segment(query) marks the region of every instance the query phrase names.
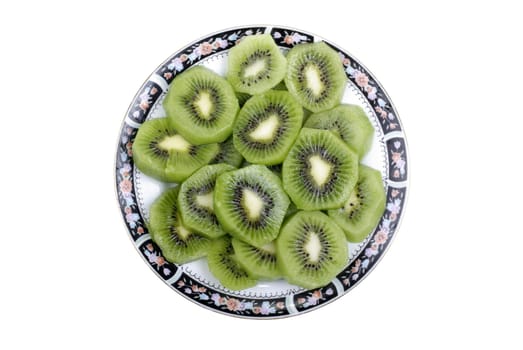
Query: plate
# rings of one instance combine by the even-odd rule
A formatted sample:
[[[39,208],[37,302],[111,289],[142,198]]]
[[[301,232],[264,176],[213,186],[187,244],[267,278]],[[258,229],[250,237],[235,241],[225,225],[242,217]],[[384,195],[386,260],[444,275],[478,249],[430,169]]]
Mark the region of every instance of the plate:
[[[318,308],[343,296],[369,274],[386,251],[397,230],[404,210],[408,184],[408,162],[405,135],[397,113],[390,99],[376,78],[356,59],[346,51],[320,37],[301,30],[277,26],[252,26],[232,28],[209,35],[194,42],[175,53],[159,66],[141,87],[130,105],[121,127],[116,154],[115,174],[117,198],[129,236],[137,250],[151,268],[166,284],[186,298],[202,306],[225,314],[250,318],[277,318],[304,313]],[[283,280],[259,282],[255,287],[240,291],[231,291],[223,287],[208,270],[205,258],[182,265],[168,263],[157,245],[153,242],[147,229],[148,209],[156,197],[165,189],[176,184],[166,184],[144,175],[133,165],[132,144],[139,127],[145,120],[166,116],[161,103],[174,78],[194,65],[203,65],[223,75],[225,71],[229,49],[238,43],[241,37],[269,32],[283,52],[300,43],[324,41],[338,52],[347,76],[347,85],[342,102],[361,105],[375,129],[372,147],[361,162],[381,171],[387,198],[386,209],[376,228],[359,244],[348,244],[350,257],[345,268],[326,286],[311,291],[289,284]]]

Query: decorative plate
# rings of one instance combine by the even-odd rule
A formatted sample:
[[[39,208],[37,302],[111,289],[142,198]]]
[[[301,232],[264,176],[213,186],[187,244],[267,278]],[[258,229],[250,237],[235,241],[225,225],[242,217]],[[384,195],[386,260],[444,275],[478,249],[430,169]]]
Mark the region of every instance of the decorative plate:
[[[361,281],[375,266],[387,249],[398,228],[404,209],[408,184],[408,162],[405,136],[395,108],[382,87],[374,77],[362,64],[346,51],[319,37],[303,31],[284,27],[255,26],[233,28],[212,34],[185,47],[167,59],[144,83],[129,107],[121,128],[116,157],[116,187],[118,200],[128,233],[133,243],[151,269],[169,286],[185,297],[202,306],[225,314],[251,318],[278,318],[307,312],[340,298]],[[349,245],[350,258],[345,269],[326,286],[311,291],[289,284],[283,280],[260,282],[257,286],[241,291],[231,291],[223,287],[210,273],[205,259],[181,265],[173,264],[167,261],[158,247],[151,239],[147,229],[148,209],[153,201],[165,188],[177,185],[161,183],[141,173],[133,164],[132,143],[139,127],[147,119],[165,116],[162,101],[173,79],[193,65],[203,65],[223,75],[225,71],[228,52],[242,37],[260,33],[270,33],[283,52],[295,45],[306,42],[324,41],[337,51],[345,68],[348,82],[342,102],[357,104],[363,108],[375,128],[373,146],[361,162],[381,171],[387,198],[386,209],[378,225],[362,243]]]

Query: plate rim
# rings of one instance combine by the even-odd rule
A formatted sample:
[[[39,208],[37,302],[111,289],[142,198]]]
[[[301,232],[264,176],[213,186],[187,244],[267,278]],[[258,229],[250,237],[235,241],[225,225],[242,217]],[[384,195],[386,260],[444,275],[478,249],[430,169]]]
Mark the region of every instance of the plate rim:
[[[272,319],[293,316],[309,312],[337,300],[348,293],[352,289],[361,283],[382,259],[396,236],[402,222],[408,198],[410,181],[410,162],[408,146],[405,131],[396,108],[383,86],[366,66],[365,66],[348,51],[326,39],[310,32],[288,26],[270,25],[244,25],[227,28],[210,33],[197,39],[175,51],[154,70],[143,83],[131,101],[121,124],[118,136],[115,159],[114,178],[116,180],[115,193],[118,205],[123,217],[123,223],[126,228],[127,235],[142,258],[161,280],[185,298],[203,307],[219,313],[242,318],[254,319]],[[349,265],[330,283],[326,286],[276,298],[246,298],[241,302],[238,295],[231,295],[224,304],[219,300],[212,303],[205,303],[194,298],[193,289],[199,290],[203,287],[193,284],[185,286],[183,278],[184,273],[181,268],[176,268],[171,278],[165,278],[154,265],[151,257],[139,249],[147,244],[146,248],[154,244],[147,235],[144,221],[141,236],[135,239],[130,226],[132,222],[128,219],[127,207],[122,206],[122,196],[129,194],[136,199],[133,180],[129,191],[127,182],[119,179],[119,172],[122,176],[122,163],[119,167],[119,156],[122,156],[122,141],[126,138],[125,147],[131,142],[141,122],[129,117],[136,104],[147,87],[148,83],[153,83],[149,86],[150,92],[152,84],[158,83],[157,74],[172,61],[189,49],[201,44],[217,38],[231,32],[241,34],[237,36],[238,39],[254,30],[258,33],[270,33],[275,40],[278,32],[281,38],[285,32],[285,43],[290,42],[288,46],[280,42],[279,46],[289,48],[302,41],[324,41],[346,58],[350,60],[346,72],[350,80],[349,70],[353,61],[359,69],[359,74],[363,73],[364,77],[359,80],[358,87],[365,87],[370,86],[369,97],[373,87],[377,89],[380,95],[385,98],[383,101],[392,115],[399,130],[385,132],[383,125],[374,111],[383,134],[383,142],[385,147],[387,164],[386,169],[388,176],[383,180],[386,185],[386,196],[388,205],[389,191],[402,190],[400,207],[396,213],[397,219],[393,228],[386,236],[385,241],[377,247],[377,253],[368,258],[377,257],[372,261],[370,261],[368,267],[352,284],[349,279],[347,287],[343,286],[346,279],[340,280],[340,276],[347,272],[354,263]],[[401,181],[390,180],[391,166],[391,156],[389,152],[389,144],[394,139],[393,147],[400,143],[397,149],[403,157],[399,156],[399,162],[403,162],[402,170],[405,174]],[[182,64],[181,72],[185,71],[190,66],[219,52],[230,49],[234,44],[229,44],[229,39],[224,49],[201,56],[186,67]],[[361,250],[358,257],[365,253],[369,247],[378,230],[379,224],[372,233],[368,242]],[[263,303],[272,301],[280,299],[275,305],[270,306],[268,311],[262,308]],[[130,132],[126,137],[124,134],[129,126],[135,129],[134,134]],[[250,303],[251,313],[244,313],[245,309],[240,309]],[[129,154],[131,173],[133,173],[132,155]],[[271,310],[282,311],[286,313],[271,314]],[[261,302],[259,306],[253,306],[252,300]],[[158,249],[150,251],[151,254],[162,253]],[[170,80],[166,79],[167,87],[177,74],[173,74],[174,77]],[[294,37],[298,42],[287,40],[289,36]],[[147,116],[151,108],[144,112],[143,120]],[[379,221],[383,222],[387,209]],[[370,106],[375,106],[365,97]],[[205,47],[207,53],[210,47]],[[162,256],[158,254],[157,261]],[[219,294],[224,294],[220,291],[215,291]],[[208,295],[206,301],[211,299]],[[190,281],[192,276],[187,276]],[[175,287],[175,282],[180,288]],[[301,294],[301,298],[295,299]],[[150,106],[154,105],[155,99]],[[367,96],[363,90],[363,95]],[[298,308],[306,304],[307,306]],[[383,248],[379,250],[382,244]],[[155,84],[161,88],[159,84]]]

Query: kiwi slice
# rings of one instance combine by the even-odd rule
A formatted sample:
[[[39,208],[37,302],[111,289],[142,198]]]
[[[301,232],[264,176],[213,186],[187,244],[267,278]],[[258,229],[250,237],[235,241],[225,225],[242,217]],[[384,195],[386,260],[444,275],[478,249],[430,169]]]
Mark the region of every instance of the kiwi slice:
[[[269,34],[245,36],[239,44],[230,49],[228,59],[228,68],[227,79],[236,91],[253,95],[262,93],[274,87],[284,78],[287,66],[285,58],[272,38]]]
[[[343,229],[347,238],[351,242],[361,242],[376,226],[384,212],[386,199],[382,180],[380,172],[364,165],[360,165],[358,180],[348,199],[342,208],[328,211],[328,215]]]
[[[241,266],[238,262],[233,246],[231,242],[231,237],[227,235],[214,240],[209,250],[208,257],[208,265],[211,272],[220,282],[223,286],[231,290],[239,290],[251,287],[257,284],[257,280],[249,275]]]
[[[282,171],[284,189],[299,209],[310,210],[318,210],[339,208],[345,203],[358,178],[358,156],[339,138],[329,131],[303,128],[283,164]]]
[[[226,163],[233,166],[237,168],[242,164],[243,160],[242,155],[238,152],[234,146],[232,136],[224,142],[218,144],[219,150],[216,156],[211,160],[210,164]]]
[[[150,212],[149,230],[153,240],[160,248],[164,257],[171,262],[181,264],[202,257],[206,255],[211,244],[211,240],[197,233],[185,225],[180,216],[177,205],[177,199],[180,189],[176,187],[165,190],[151,205]]]
[[[358,153],[360,159],[367,153],[371,146],[374,130],[369,120],[364,111],[361,107],[356,105],[344,104],[329,110],[313,114],[309,117],[304,126],[310,128],[329,130],[333,132],[338,136],[350,147]]]
[[[303,112],[302,108],[288,92],[271,90],[262,94],[254,96],[248,100],[242,108],[235,123],[233,134],[234,146],[243,156],[246,160],[252,163],[271,165],[281,163],[285,158],[297,135],[302,124]]]
[[[328,216],[318,211],[299,211],[290,218],[283,224],[280,235],[276,241],[277,260],[280,268],[286,279],[291,283],[309,289],[320,287],[330,282],[343,268],[348,261],[348,249],[344,233]]]
[[[259,279],[276,279],[282,277],[281,273],[278,267],[274,242],[271,242],[259,248],[251,245],[235,238],[232,238],[232,244],[239,264],[252,276]]]
[[[217,178],[214,193],[214,209],[217,217],[224,230],[228,232],[235,237],[257,247],[261,247],[274,240],[277,236],[289,204],[289,199],[283,189],[279,178],[263,165],[252,165],[241,169],[224,173]]]
[[[166,182],[180,182],[184,180],[188,177],[195,171],[207,163],[217,155],[219,146],[216,144],[210,144],[197,146],[192,144],[188,141],[174,129],[166,118],[159,118],[146,121],[141,125],[136,136],[132,147],[133,155],[133,159],[137,167],[145,174]]]
[[[216,238],[226,234],[219,224],[214,212],[213,195],[216,179],[220,174],[236,169],[230,165],[222,163],[223,164],[208,165],[201,168],[192,175],[181,185],[178,200],[178,204],[181,212],[182,218],[186,226],[210,238]]]
[[[197,66],[176,77],[173,81],[163,103],[164,108],[171,123],[187,140],[194,144],[205,144],[225,141],[231,134],[235,118],[239,109],[238,100],[230,84],[222,77],[205,67]]]
[[[314,112],[317,112],[329,109],[340,103],[347,81],[343,66],[338,53],[323,42],[296,45],[287,53],[288,68],[285,79],[285,83],[289,92],[295,96],[302,106]]]

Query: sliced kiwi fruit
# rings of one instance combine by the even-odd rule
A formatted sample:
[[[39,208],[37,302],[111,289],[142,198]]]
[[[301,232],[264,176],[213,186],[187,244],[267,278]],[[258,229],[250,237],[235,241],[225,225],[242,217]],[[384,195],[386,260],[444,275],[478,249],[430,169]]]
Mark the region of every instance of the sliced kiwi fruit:
[[[214,209],[217,217],[223,229],[235,237],[257,247],[261,247],[274,240],[277,236],[289,204],[289,199],[283,189],[279,178],[263,165],[252,165],[241,169],[221,174],[217,179],[214,191]]]
[[[350,147],[358,153],[360,159],[367,153],[371,146],[374,130],[369,120],[364,111],[360,106],[348,104],[343,104],[329,110],[313,114],[310,116],[303,127],[327,130],[334,132],[338,136]]]
[[[273,172],[273,174],[274,174],[280,178],[281,181],[282,177],[282,165],[281,163],[279,164],[265,166],[268,167],[266,168]],[[246,167],[254,164],[247,162],[249,161],[244,160],[241,165],[241,168]]]
[[[178,210],[177,199],[180,188],[176,187],[167,190],[154,201],[150,209],[150,214],[149,229],[153,240],[160,248],[164,257],[169,261],[173,263],[182,264],[192,260],[197,259],[206,255],[211,244],[211,240],[199,234],[186,226],[182,220]]]
[[[211,272],[220,282],[223,286],[231,290],[239,290],[251,287],[257,284],[257,280],[249,275],[240,265],[231,242],[231,237],[227,235],[214,240],[209,250],[208,257],[208,265]]]
[[[235,238],[233,238],[232,243],[238,263],[248,272],[248,274],[258,279],[276,279],[282,277],[281,273],[278,267],[274,242],[271,242],[259,248],[251,245]]]
[[[246,160],[252,163],[271,165],[281,163],[285,158],[297,135],[302,124],[303,112],[302,108],[288,92],[271,90],[259,95],[254,96],[248,100],[242,108],[235,123],[233,133],[234,146]]]
[[[166,118],[159,118],[146,121],[140,127],[136,136],[132,147],[133,155],[133,159],[137,167],[145,174],[166,182],[180,182],[184,180],[188,177],[195,171],[207,163],[217,155],[219,146],[217,144],[197,145],[193,145],[174,129]]]
[[[319,210],[339,208],[346,202],[358,178],[358,156],[339,138],[329,131],[303,128],[283,164],[282,171],[284,189],[299,209],[308,210]]]
[[[348,249],[344,233],[328,216],[319,211],[299,211],[288,219],[282,226],[281,232],[276,241],[277,260],[281,271],[289,282],[308,289],[316,288],[326,285],[339,273],[348,261]]]
[[[347,80],[341,60],[337,52],[323,42],[316,43],[307,43],[294,46],[287,54],[288,68],[285,79],[285,84],[289,92],[295,96],[302,106],[314,112],[317,112],[330,109],[339,104],[346,86]]]
[[[226,234],[219,224],[214,212],[214,206],[213,202],[215,182],[217,177],[221,174],[236,169],[228,164],[220,163],[222,164],[208,165],[203,167],[197,171],[181,184],[178,200],[178,203],[183,220],[186,226],[210,238],[216,238]]]
[[[262,93],[274,87],[284,78],[287,66],[286,60],[277,45],[269,34],[247,36],[242,38],[240,43],[234,47],[230,49],[228,59],[228,68],[227,79],[236,91],[253,95]]]
[[[382,180],[380,172],[364,165],[359,165],[359,175],[358,180],[348,199],[342,208],[328,211],[328,214],[344,231],[348,241],[353,242],[361,242],[376,226],[384,212],[386,199]]]
[[[204,67],[197,66],[176,77],[173,81],[163,103],[164,108],[171,123],[187,140],[194,144],[205,144],[225,141],[231,135],[233,126],[239,107],[238,100],[231,86],[223,77]]]
[[[242,155],[238,152],[234,146],[232,136],[224,142],[218,144],[219,150],[217,154],[210,162],[210,164],[226,163],[233,166],[237,168],[242,164],[243,160]]]

